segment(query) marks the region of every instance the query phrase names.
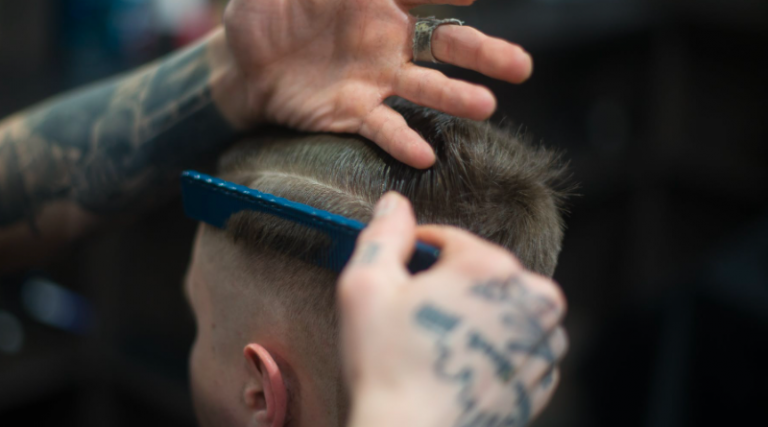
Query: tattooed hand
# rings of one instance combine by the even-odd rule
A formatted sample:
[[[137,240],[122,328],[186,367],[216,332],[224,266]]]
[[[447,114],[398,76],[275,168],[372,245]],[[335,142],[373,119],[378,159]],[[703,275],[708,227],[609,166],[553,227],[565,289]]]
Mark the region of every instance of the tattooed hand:
[[[469,5],[475,0],[231,0],[224,17],[227,36],[232,52],[246,74],[251,111],[259,119],[310,131],[359,133],[375,142],[396,158],[415,167],[429,167],[435,159],[432,151],[419,135],[409,128],[402,117],[383,103],[385,98],[396,95],[449,114],[479,120],[488,118],[496,108],[495,98],[487,88],[448,78],[438,71],[417,66],[412,63],[412,39],[414,19],[407,11],[421,4]],[[502,40],[489,37],[470,27],[440,26],[433,35],[432,52],[438,60],[480,72],[494,78],[517,83],[526,80],[531,72],[531,57],[519,47]]]
[[[360,236],[355,254],[340,278],[339,290],[346,375],[354,398],[350,426],[470,426],[495,427],[524,426],[540,412],[550,399],[558,380],[557,364],[566,351],[566,336],[560,324],[565,308],[564,296],[552,281],[524,270],[513,256],[506,251],[458,229],[440,226],[417,226],[409,202],[395,193],[389,193],[378,203],[374,219]],[[405,266],[417,239],[441,248],[441,257],[434,268],[411,276]]]

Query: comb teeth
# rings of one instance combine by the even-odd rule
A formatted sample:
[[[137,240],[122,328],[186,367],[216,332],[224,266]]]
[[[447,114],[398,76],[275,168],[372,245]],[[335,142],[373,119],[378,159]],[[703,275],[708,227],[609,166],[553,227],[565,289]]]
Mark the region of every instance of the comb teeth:
[[[224,229],[229,218],[236,213],[246,210],[262,212],[296,223],[323,233],[330,238],[331,244],[328,250],[320,254],[314,262],[339,274],[350,258],[358,235],[366,225],[361,222],[309,206],[194,171],[184,171],[181,176],[183,200],[186,216],[219,228]],[[409,270],[414,273],[427,269],[435,263],[440,252],[434,247],[418,242],[412,258],[408,266]]]

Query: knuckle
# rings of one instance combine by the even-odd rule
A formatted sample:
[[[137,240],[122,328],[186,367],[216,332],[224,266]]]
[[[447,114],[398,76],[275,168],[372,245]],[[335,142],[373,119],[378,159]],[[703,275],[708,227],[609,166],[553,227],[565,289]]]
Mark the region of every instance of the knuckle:
[[[469,47],[475,50],[479,49],[487,43],[490,37],[485,34],[481,31],[475,28],[471,27],[464,27],[468,29],[466,39],[465,39]]]
[[[536,310],[548,326],[553,327],[560,323],[565,315],[567,308],[567,304],[566,299],[560,287],[552,280],[531,272],[525,272],[522,278],[531,295],[529,296],[532,306],[536,306]]]
[[[552,293],[552,298],[558,308],[559,306],[560,317],[563,317],[567,311],[567,300],[562,290],[559,285],[552,281],[550,281],[549,286]]]
[[[562,319],[567,311],[567,300],[560,286],[553,281],[540,276],[538,276],[538,280],[542,283],[542,289],[544,294],[553,304],[557,311],[558,315],[558,319]]]
[[[370,104],[367,102],[349,102],[353,99],[360,99],[359,95],[360,91],[358,86],[348,85],[341,89],[339,93],[333,100],[333,114],[338,117],[345,118],[362,118],[367,117],[371,110]]]
[[[551,346],[555,353],[556,360],[559,361],[563,358],[568,351],[570,345],[568,335],[564,328],[562,326],[558,326],[553,333]]]

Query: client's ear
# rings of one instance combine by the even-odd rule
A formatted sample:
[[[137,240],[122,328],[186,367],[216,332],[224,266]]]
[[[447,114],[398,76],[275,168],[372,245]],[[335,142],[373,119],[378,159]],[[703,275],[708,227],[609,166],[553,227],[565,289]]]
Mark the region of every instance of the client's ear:
[[[253,343],[244,347],[244,354],[249,374],[249,379],[244,390],[244,400],[251,414],[254,425],[276,427],[283,427],[287,410],[287,394],[281,371],[271,354],[261,345]]]

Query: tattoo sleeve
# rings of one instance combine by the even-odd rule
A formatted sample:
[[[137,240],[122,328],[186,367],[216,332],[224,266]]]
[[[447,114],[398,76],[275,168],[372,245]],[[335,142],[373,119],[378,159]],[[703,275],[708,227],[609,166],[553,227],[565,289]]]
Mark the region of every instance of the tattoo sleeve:
[[[214,103],[211,86],[211,65],[207,55],[208,43],[204,42],[135,73],[98,84],[80,91],[64,95],[45,104],[7,119],[0,124],[0,229],[22,222],[28,222],[34,229],[36,216],[51,202],[63,200],[70,201],[86,211],[99,215],[143,209],[159,189],[167,189],[179,170],[218,150],[235,136],[235,131]]]

